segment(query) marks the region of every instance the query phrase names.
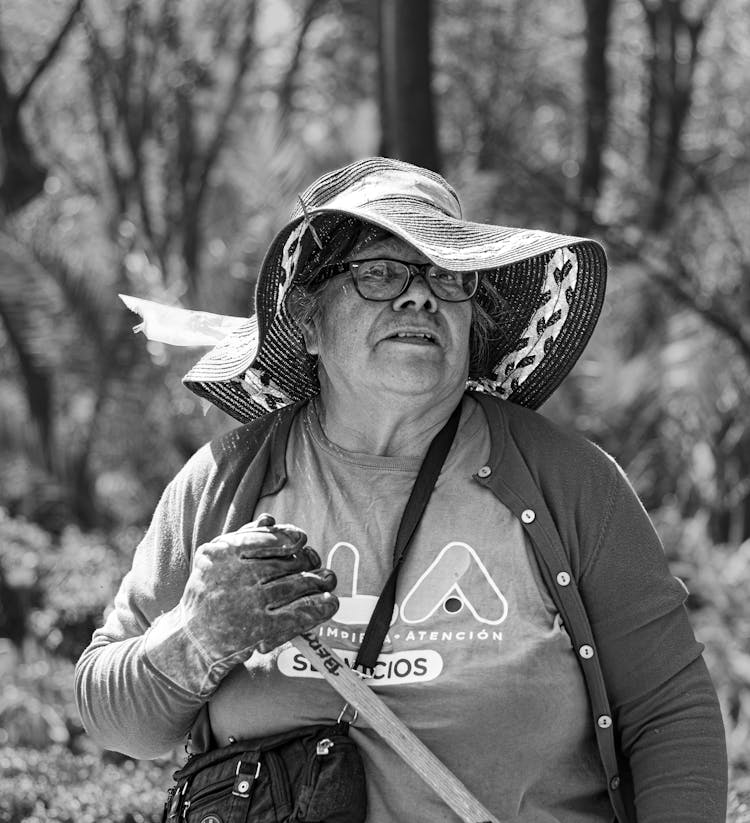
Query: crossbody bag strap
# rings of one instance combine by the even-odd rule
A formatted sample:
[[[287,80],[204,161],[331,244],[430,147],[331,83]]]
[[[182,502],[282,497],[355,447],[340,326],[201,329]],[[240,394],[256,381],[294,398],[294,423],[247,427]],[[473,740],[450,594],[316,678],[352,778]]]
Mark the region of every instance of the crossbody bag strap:
[[[433,439],[420,468],[403,513],[397,534],[394,550],[392,570],[379,597],[368,624],[353,667],[366,674],[373,672],[390,624],[395,604],[396,588],[400,569],[407,554],[411,541],[432,493],[456,434],[461,414],[460,402],[444,426]]]

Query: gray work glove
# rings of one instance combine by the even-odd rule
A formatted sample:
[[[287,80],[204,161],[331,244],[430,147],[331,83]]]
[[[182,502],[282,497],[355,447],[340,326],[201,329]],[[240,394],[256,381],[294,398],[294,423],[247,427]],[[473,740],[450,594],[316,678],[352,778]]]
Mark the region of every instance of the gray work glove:
[[[332,617],[338,609],[338,599],[331,593],[337,584],[333,571],[320,568],[320,558],[314,550],[306,546],[307,535],[293,525],[277,525],[271,515],[263,514],[256,520],[231,533],[221,535],[199,548],[181,600],[181,609],[187,630],[213,664],[221,662],[220,669],[227,671],[248,659],[253,651],[268,652],[300,633],[309,630]]]

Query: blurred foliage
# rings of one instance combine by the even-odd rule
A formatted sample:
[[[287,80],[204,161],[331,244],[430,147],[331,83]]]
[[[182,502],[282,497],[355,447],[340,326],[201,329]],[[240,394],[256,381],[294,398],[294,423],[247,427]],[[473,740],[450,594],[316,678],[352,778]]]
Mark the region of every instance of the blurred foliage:
[[[128,567],[133,544],[137,541],[137,536],[127,531],[119,536],[119,543],[127,542],[131,551],[118,546],[118,538],[115,534],[107,540],[93,533],[84,534],[76,526],[69,526],[56,538],[35,525],[18,519],[12,519],[0,508],[0,543],[2,550],[0,557],[0,636],[8,637],[21,650],[26,638],[32,638],[45,650],[75,661],[89,642],[93,630],[101,623],[103,615]]]
[[[120,764],[103,761],[97,754],[74,755],[64,746],[53,745],[44,750],[0,747],[0,818],[7,823],[97,823],[102,820],[111,823],[158,823],[161,819],[163,805],[174,768],[160,767],[150,762],[137,763],[127,760]]]
[[[706,647],[704,656],[718,694],[724,716],[731,773],[737,784],[750,792],[750,601],[747,596],[747,582],[750,577],[750,539],[738,547],[711,543],[705,514],[685,521],[675,507],[665,507],[652,513],[655,525],[661,535],[672,572],[686,584],[690,593],[687,604],[696,636]]]
[[[185,759],[184,753],[176,751],[155,761],[140,762],[99,748],[84,733],[73,697],[73,662],[49,651],[49,645],[31,635],[25,639],[22,651],[0,639],[0,820],[9,823],[80,823],[84,821],[111,821],[115,823],[155,823],[159,820],[172,773]],[[110,560],[113,552],[100,541],[90,543],[89,559],[102,565]],[[62,624],[63,646],[79,646],[82,639],[77,630],[77,623]],[[50,608],[56,597],[54,575],[44,578],[50,588],[43,591],[42,602]],[[90,584],[84,566],[70,582],[85,588]],[[2,522],[2,538],[12,537],[12,527],[8,519]],[[34,529],[27,524],[15,523],[15,528],[29,536]],[[97,604],[100,615],[104,603]],[[99,601],[106,599],[103,590]]]
[[[136,321],[115,299],[118,291],[197,309],[244,315],[251,310],[255,275],[268,245],[305,185],[324,170],[378,150],[380,139],[378,4],[344,0],[186,0],[116,0],[108,5],[65,0],[8,0],[0,10],[0,510],[0,635],[11,641],[1,654],[3,717],[17,730],[1,752],[0,818],[12,820],[148,820],[127,805],[130,786],[149,799],[169,782],[128,761],[125,780],[82,736],[70,698],[71,663],[102,616],[165,483],[203,441],[234,424],[219,411],[204,409],[179,381],[199,355],[132,338]],[[543,412],[591,437],[621,462],[657,524],[674,570],[691,588],[689,607],[725,712],[733,773],[733,821],[749,823],[750,621],[746,595],[750,557],[750,246],[745,228],[750,217],[750,0],[612,0],[605,39],[594,37],[593,4],[585,0],[434,0],[433,85],[444,174],[460,191],[468,219],[590,234],[605,243],[611,268],[606,305],[591,344]],[[598,47],[607,73],[589,59]],[[586,125],[603,117],[594,138]]]

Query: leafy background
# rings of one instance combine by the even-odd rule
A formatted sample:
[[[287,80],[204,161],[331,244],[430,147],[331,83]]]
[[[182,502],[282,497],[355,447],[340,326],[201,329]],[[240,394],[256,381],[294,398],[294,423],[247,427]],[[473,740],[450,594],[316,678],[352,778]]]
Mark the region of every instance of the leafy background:
[[[6,0],[0,8],[0,741],[0,819],[11,821],[155,821],[179,751],[151,764],[100,751],[84,734],[72,700],[72,665],[103,615],[164,485],[199,444],[233,424],[217,410],[205,413],[179,380],[198,355],[132,338],[133,319],[115,297],[119,291],[187,307],[240,315],[250,312],[255,275],[264,251],[300,191],[322,171],[368,154],[384,153],[440,169],[461,192],[469,219],[587,234],[604,242],[612,265],[607,303],[593,341],[574,370],[543,412],[593,439],[620,460],[655,521],[674,571],[691,589],[688,605],[722,703],[731,765],[730,820],[750,822],[750,432],[748,428],[750,347],[750,82],[750,2],[746,0],[426,0],[363,2],[355,0],[115,0],[107,4],[70,0]]]

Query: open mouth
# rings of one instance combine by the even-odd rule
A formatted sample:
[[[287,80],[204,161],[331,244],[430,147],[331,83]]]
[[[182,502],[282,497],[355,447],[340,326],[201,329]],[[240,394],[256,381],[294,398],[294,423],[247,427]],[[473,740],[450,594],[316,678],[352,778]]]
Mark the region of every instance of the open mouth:
[[[437,339],[431,332],[402,331],[389,336],[387,339],[401,341],[409,343],[416,343],[437,345]]]

